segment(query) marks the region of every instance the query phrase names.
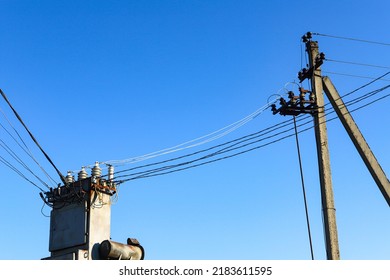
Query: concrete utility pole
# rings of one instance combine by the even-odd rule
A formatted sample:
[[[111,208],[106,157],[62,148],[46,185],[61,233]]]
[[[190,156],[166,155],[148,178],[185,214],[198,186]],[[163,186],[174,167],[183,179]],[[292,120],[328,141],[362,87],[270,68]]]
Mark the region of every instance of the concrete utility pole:
[[[340,259],[337,231],[336,219],[332,184],[330,163],[324,105],[323,88],[320,65],[323,63],[324,55],[319,53],[318,48],[318,43],[311,41],[309,37],[303,36],[309,56],[310,69],[303,69],[299,72],[298,76],[301,82],[306,79],[311,79],[312,91],[299,88],[300,94],[296,97],[291,90],[288,94],[288,101],[280,97],[280,103],[281,107],[277,109],[275,104],[271,105],[273,114],[289,115],[296,116],[302,113],[313,115],[317,150],[320,183],[322,207],[324,220],[324,227],[326,247],[327,259],[332,260],[336,260]],[[306,98],[306,93],[310,93],[308,101]]]
[[[323,77],[323,84],[324,90],[329,100],[347,132],[368,169],[383,195],[389,206],[390,206],[390,183],[384,172],[370,148],[355,122],[349,112],[339,94],[331,81],[328,77]]]
[[[50,223],[50,232],[49,249],[51,256],[43,259],[46,260],[91,260],[120,259],[131,260],[144,258],[144,250],[137,240],[129,238],[126,244],[111,241],[110,234],[111,202],[110,198],[116,191],[116,185],[113,180],[113,168],[109,166],[109,173],[107,181],[101,177],[101,170],[97,162],[92,169],[92,176],[88,177],[87,173],[83,168],[80,172],[76,182],[70,172],[65,179],[65,185],[51,190],[41,196],[48,205],[52,207]]]
[[[320,184],[322,201],[322,207],[324,219],[325,235],[327,258],[329,260],[339,260],[340,258],[338,239],[335,208],[331,174],[330,162],[326,124],[324,108],[324,104],[322,80],[320,67],[317,62],[320,55],[317,42],[309,40],[306,44],[307,51],[309,55],[309,65],[313,72],[311,78],[312,90],[314,94],[317,107],[317,110],[314,114],[315,133],[317,149],[320,180]]]
[[[296,116],[303,113],[305,114],[310,113],[314,118],[316,143],[317,149],[323,214],[327,259],[332,260],[336,260],[340,259],[337,231],[336,219],[331,176],[330,161],[329,156],[324,103],[323,92],[324,91],[352,141],[390,207],[390,182],[371,150],[340,96],[336,89],[328,77],[322,77],[320,68],[326,56],[318,51],[318,43],[311,40],[311,33],[307,32],[302,38],[309,56],[309,69],[304,68],[298,74],[301,83],[306,79],[311,79],[312,91],[306,90],[301,87],[299,89],[300,94],[296,96],[292,91],[288,91],[288,101],[281,97],[280,102],[281,107],[277,109],[275,104],[271,104],[271,109],[274,115],[279,113],[284,116],[289,115]],[[306,99],[306,93],[310,93],[309,100]]]

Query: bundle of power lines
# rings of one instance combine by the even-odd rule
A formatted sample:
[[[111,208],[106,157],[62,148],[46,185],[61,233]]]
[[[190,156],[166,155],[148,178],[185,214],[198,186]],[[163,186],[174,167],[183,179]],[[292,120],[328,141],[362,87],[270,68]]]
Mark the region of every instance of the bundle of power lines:
[[[113,164],[115,161],[107,162],[121,169],[116,171],[116,183],[118,184],[134,180],[147,178],[164,175],[177,172],[228,159],[260,149],[295,135],[293,121],[291,118],[284,121],[247,135],[216,145],[190,153],[151,163],[123,169],[123,165],[135,164],[130,160],[124,161]],[[381,100],[390,96],[389,90],[390,84],[388,84],[379,88],[366,92],[361,93],[350,100],[344,102],[346,107],[347,105],[351,113],[360,110]],[[302,115],[297,118],[299,133],[309,130],[313,128],[313,123],[312,116],[308,115]],[[344,98],[355,95],[374,83],[379,81],[390,74],[388,71],[387,73],[368,83],[342,96]],[[333,116],[334,112],[329,103],[325,107],[327,121],[337,120],[337,116]]]
[[[220,139],[251,121],[264,112],[268,111],[272,102],[268,102],[250,115],[228,126],[209,134],[170,148],[130,159],[107,161],[101,163],[117,167],[115,180],[117,184],[135,180],[165,175],[217,162],[255,151],[278,142],[295,135],[293,119],[288,119],[255,132],[235,139],[211,146],[204,147],[210,143]],[[0,128],[3,132],[0,137],[0,162],[28,182],[43,192],[43,188],[49,189],[58,184],[58,178],[54,179],[38,160],[27,143],[26,136],[13,123],[10,118],[1,107]],[[350,113],[360,110],[390,96],[389,90],[390,84],[378,85],[378,84],[390,81],[389,77],[390,71],[375,78],[371,81],[342,96],[345,104],[349,109]],[[44,156],[44,160],[51,165],[59,179],[65,184],[64,177],[43,149],[24,123],[3,92],[0,93],[19,124],[30,139]],[[312,129],[313,125],[312,117],[308,115],[301,115],[296,118],[299,133]],[[204,148],[184,154],[155,162],[140,165],[140,162],[151,159],[196,148],[201,146]],[[347,64],[355,66],[375,67],[379,69],[389,69],[390,67],[356,62],[327,59],[327,61]],[[333,116],[334,112],[329,103],[325,105],[327,123],[338,117]],[[326,36],[341,39],[354,40],[362,42],[389,45],[383,43],[312,33],[321,36]],[[358,75],[348,75],[358,77]]]

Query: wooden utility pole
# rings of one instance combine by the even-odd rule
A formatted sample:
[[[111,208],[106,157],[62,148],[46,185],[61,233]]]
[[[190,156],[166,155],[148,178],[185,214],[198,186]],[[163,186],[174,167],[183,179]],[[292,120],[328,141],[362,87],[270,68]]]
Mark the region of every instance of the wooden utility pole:
[[[333,190],[332,184],[330,162],[326,124],[324,108],[323,86],[320,67],[317,62],[320,55],[318,49],[318,43],[314,41],[309,40],[306,44],[307,51],[309,55],[310,70],[311,68],[313,70],[311,79],[312,89],[315,96],[315,99],[317,110],[314,114],[315,133],[317,149],[322,204],[323,215],[324,219],[326,250],[328,260],[336,260],[340,259],[336,219]]]

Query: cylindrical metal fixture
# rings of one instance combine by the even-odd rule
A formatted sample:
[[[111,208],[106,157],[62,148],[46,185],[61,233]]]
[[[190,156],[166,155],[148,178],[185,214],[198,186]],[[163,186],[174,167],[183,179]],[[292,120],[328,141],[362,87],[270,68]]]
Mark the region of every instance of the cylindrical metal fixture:
[[[78,174],[78,180],[86,179],[88,177],[88,173],[86,171],[84,167],[82,167],[80,172]]]
[[[72,171],[68,171],[67,174],[66,178],[65,176],[65,181],[68,185],[68,183],[73,183],[74,181],[74,176],[72,175]]]
[[[99,249],[100,259],[106,260],[110,259],[119,260],[143,260],[144,258],[144,251],[142,247],[143,246],[137,245],[138,246],[130,245],[126,245],[121,243],[115,242],[109,240],[105,240],[100,244]]]
[[[99,165],[99,162],[95,162],[95,166],[92,169],[92,176],[96,177],[100,177],[102,172],[102,170]]]
[[[111,181],[114,179],[114,167],[111,165],[109,165],[108,168],[108,180]]]

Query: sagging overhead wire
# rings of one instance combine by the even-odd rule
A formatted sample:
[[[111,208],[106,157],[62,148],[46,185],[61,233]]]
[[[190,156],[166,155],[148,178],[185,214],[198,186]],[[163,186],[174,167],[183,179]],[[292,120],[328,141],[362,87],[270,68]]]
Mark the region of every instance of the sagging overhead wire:
[[[249,115],[245,117],[240,120],[206,135],[197,138],[183,143],[175,146],[147,154],[122,160],[112,160],[101,162],[101,164],[106,164],[110,165],[117,166],[133,163],[135,163],[149,159],[192,148],[200,146],[221,138],[227,135],[241,127],[254,119],[260,115],[269,108],[270,104],[276,101],[276,98],[261,107]],[[277,96],[280,97],[280,95]]]
[[[234,123],[216,131],[212,133],[206,135],[173,147],[152,153],[147,154],[143,156],[134,157],[129,159],[121,160],[114,161],[114,160],[102,162],[99,164],[103,164],[115,166],[119,166],[134,163],[152,158],[187,149],[202,145],[210,142],[220,138],[232,132],[257,117],[266,110],[273,104],[281,97],[288,94],[286,93],[288,92],[287,88],[290,84],[294,85],[299,86],[296,82],[287,82],[277,93],[272,95],[268,98],[267,103],[249,115],[242,119]],[[241,138],[219,145],[182,156],[158,162],[136,167],[125,169],[121,171],[117,171],[116,174],[137,169],[156,165],[169,162],[191,156],[220,147],[221,146],[226,145],[242,139]],[[255,135],[248,135],[242,138],[247,138]],[[192,144],[191,143],[195,142],[204,139],[203,141]],[[279,93],[283,90],[286,92],[283,94]],[[259,132],[254,134],[256,135],[262,132]],[[272,99],[275,95],[277,98]],[[184,146],[189,143],[191,145]],[[212,137],[205,139],[210,136]],[[85,167],[90,167],[89,165]],[[265,131],[269,129],[265,129]],[[220,134],[216,134],[220,132]]]
[[[157,157],[173,153],[200,146],[221,138],[227,135],[241,127],[254,119],[260,115],[266,110],[281,97],[288,93],[287,87],[291,84],[299,86],[294,82],[287,82],[282,88],[277,91],[277,93],[272,95],[268,98],[267,103],[256,110],[252,113],[238,121],[231,124],[206,135],[197,138],[169,148],[139,156],[121,160],[112,160],[101,162],[99,163],[114,166],[118,166],[135,163]],[[92,167],[92,165],[88,165],[84,167]],[[280,92],[284,90],[285,91],[283,94]],[[278,98],[273,98],[276,96]],[[200,152],[196,152],[196,154]]]
[[[117,185],[129,181],[139,179],[152,177],[164,175],[181,171],[201,166],[223,160],[247,153],[267,146],[291,137],[295,135],[295,133],[291,133],[267,143],[263,144],[238,152],[219,158],[195,164],[189,165],[197,161],[205,159],[214,156],[214,154],[198,159],[191,161],[169,166],[147,171],[134,174],[126,175],[122,177],[133,176],[133,177],[117,181]],[[388,93],[387,95],[379,98],[373,101],[363,105],[355,109],[350,111],[350,113],[361,109],[390,96]],[[311,126],[301,130],[298,132],[301,133],[313,128],[315,126]],[[338,118],[337,116],[326,121],[328,122],[332,121]],[[240,147],[231,150],[235,150],[242,147]],[[255,142],[262,142],[259,140]],[[256,143],[254,142],[249,144]],[[216,155],[220,153],[216,153]]]
[[[141,156],[131,158],[122,160],[111,160],[102,163],[113,165],[120,165],[130,163],[134,163],[148,159],[156,157],[191,148],[199,146],[210,142],[220,138],[236,130],[258,116],[269,107],[265,105],[246,117],[236,122],[218,130],[211,133],[203,136],[183,143],[175,146]]]
[[[287,126],[291,125],[291,121],[286,121],[281,123],[263,130],[222,144],[207,149],[183,156],[167,160],[146,165],[136,167],[124,170],[122,172],[130,171],[138,169],[152,166],[169,162],[187,157],[217,148],[236,142],[236,143],[230,146],[225,148],[206,156],[200,158],[194,161],[204,160],[203,159],[233,150],[245,147],[255,143],[275,137],[288,132],[292,129],[287,129],[278,132],[270,136],[266,136],[265,135]],[[233,148],[233,147],[243,143],[260,137],[261,136],[265,136],[262,139],[250,142],[242,145],[237,148]],[[300,123],[301,122],[311,117],[307,115],[298,117]],[[124,177],[142,174],[144,172],[138,172],[125,175],[119,177]],[[156,169],[152,171],[160,171],[164,169],[175,167],[175,165]],[[310,120],[300,124],[299,127],[300,127],[312,122]],[[345,103],[348,105],[352,104],[353,100]],[[386,87],[382,89],[374,92],[374,94],[387,88]],[[331,108],[326,109],[328,115]],[[362,100],[362,97],[358,97],[358,99]],[[195,161],[187,162],[188,163],[192,163]],[[122,173],[120,171],[116,173]],[[350,94],[349,92],[346,96]]]
[[[290,133],[283,136],[280,135],[291,132],[292,128],[277,132],[270,136],[268,136],[258,139],[261,136],[265,136],[259,132],[265,132],[265,130],[269,130],[270,131],[264,134],[277,131],[277,126],[283,127],[279,123],[278,125],[269,128],[262,131],[233,140],[196,153],[190,154],[164,161],[124,170],[122,172],[128,172],[136,169],[148,167],[155,165],[161,164],[180,159],[212,149],[236,142],[229,146],[212,153],[206,155],[193,160],[161,167],[138,172],[125,174],[117,177],[118,178],[125,178],[117,182],[122,183],[128,181],[143,178],[158,176],[193,168],[203,165],[233,157],[259,149],[295,135],[295,133]],[[387,89],[390,87],[389,85],[373,91],[364,96],[360,96],[352,100],[345,103],[347,105],[352,105],[362,101],[363,100]],[[376,99],[353,110],[350,110],[350,113],[358,110],[374,103],[389,96],[390,94]],[[206,161],[205,160],[230,152],[232,152],[244,148],[248,149],[241,151],[219,158]],[[275,137],[280,136],[279,138],[263,144],[250,148],[247,147]],[[314,127],[312,126],[301,129],[299,133],[306,131]],[[311,122],[311,120],[297,126],[301,127]],[[286,126],[291,124],[291,121],[282,122]],[[328,109],[326,115],[335,112]],[[299,119],[302,121],[311,116],[306,116]],[[360,90],[371,83],[369,83],[359,88]],[[343,96],[347,96],[356,91],[355,90]],[[338,118],[336,117],[327,120],[331,121]],[[251,140],[253,141],[243,144],[245,142]],[[257,134],[257,136],[249,137]]]
[[[291,119],[253,134],[245,136],[211,148],[209,150],[229,144],[231,145],[217,151],[193,160],[176,164],[161,167],[149,170],[143,171],[117,176],[117,178],[124,178],[132,176],[134,177],[117,182],[120,183],[136,179],[145,178],[163,175],[188,169],[219,161],[240,155],[275,143],[294,135],[293,133],[283,136],[282,135],[292,131],[290,127],[282,131],[277,132],[271,135],[266,135],[279,129],[291,125]],[[282,136],[277,139],[255,147],[216,159],[198,163],[197,162],[204,160],[247,147],[276,137],[278,136]],[[312,122],[311,120],[299,125],[299,127],[303,126]],[[158,164],[162,164],[162,162],[148,165],[149,166]],[[168,161],[178,160],[178,157]],[[144,168],[147,166],[142,166],[138,168]],[[170,169],[179,168],[180,169],[170,170]],[[139,169],[136,167],[131,170]],[[258,139],[260,136],[264,136],[262,138]],[[190,155],[179,157],[182,158]],[[186,167],[181,166],[191,165]],[[305,116],[309,118],[311,116]],[[274,127],[274,130],[270,129]],[[276,127],[280,125],[277,129]],[[306,129],[310,129],[311,127]]]
[[[209,155],[216,155],[221,153],[227,151],[233,147],[243,143],[257,138],[263,136],[267,135],[275,129],[279,129],[288,126],[290,121],[288,120],[278,124],[248,135],[239,138],[217,145],[192,153],[177,157],[166,160],[139,166],[117,171],[116,174],[118,174],[135,170],[152,166],[159,165],[178,160],[196,155],[213,150],[218,148],[225,147],[202,158],[200,159],[206,158],[211,156]],[[121,176],[116,177],[125,177],[129,175],[129,174]],[[130,175],[136,175],[140,173],[133,173]],[[274,135],[269,138],[275,137]],[[282,133],[286,131],[282,131]]]
[[[218,148],[234,143],[236,143],[229,147],[235,146],[244,142],[258,138],[276,130],[290,125],[292,123],[288,120],[278,124],[262,130],[258,132],[235,139],[225,143],[214,146],[210,148],[198,151],[193,153],[178,157],[162,161],[140,166],[135,167],[127,169],[121,171],[117,171],[117,174],[120,173],[131,171],[142,168],[153,166],[170,162],[188,157],[195,155]],[[343,98],[373,83],[375,81],[372,81],[354,90],[349,93],[344,95]],[[274,137],[289,131],[289,129],[282,131],[270,136],[264,137],[267,139]],[[311,116],[304,116],[302,115],[298,117],[300,123]],[[370,96],[369,94],[365,97],[358,97],[359,101]],[[354,100],[350,101],[344,103],[350,105]],[[219,153],[227,149],[227,147],[214,154]],[[306,124],[311,122],[311,121],[301,124],[300,126],[306,125]],[[378,92],[387,88],[379,89]],[[135,173],[131,175],[139,174],[140,173]],[[327,103],[326,106],[327,106],[331,103]],[[375,91],[372,93],[374,94],[377,92]],[[330,111],[327,108],[326,111]],[[381,79],[379,77],[377,80]],[[387,74],[380,77],[387,75]]]

